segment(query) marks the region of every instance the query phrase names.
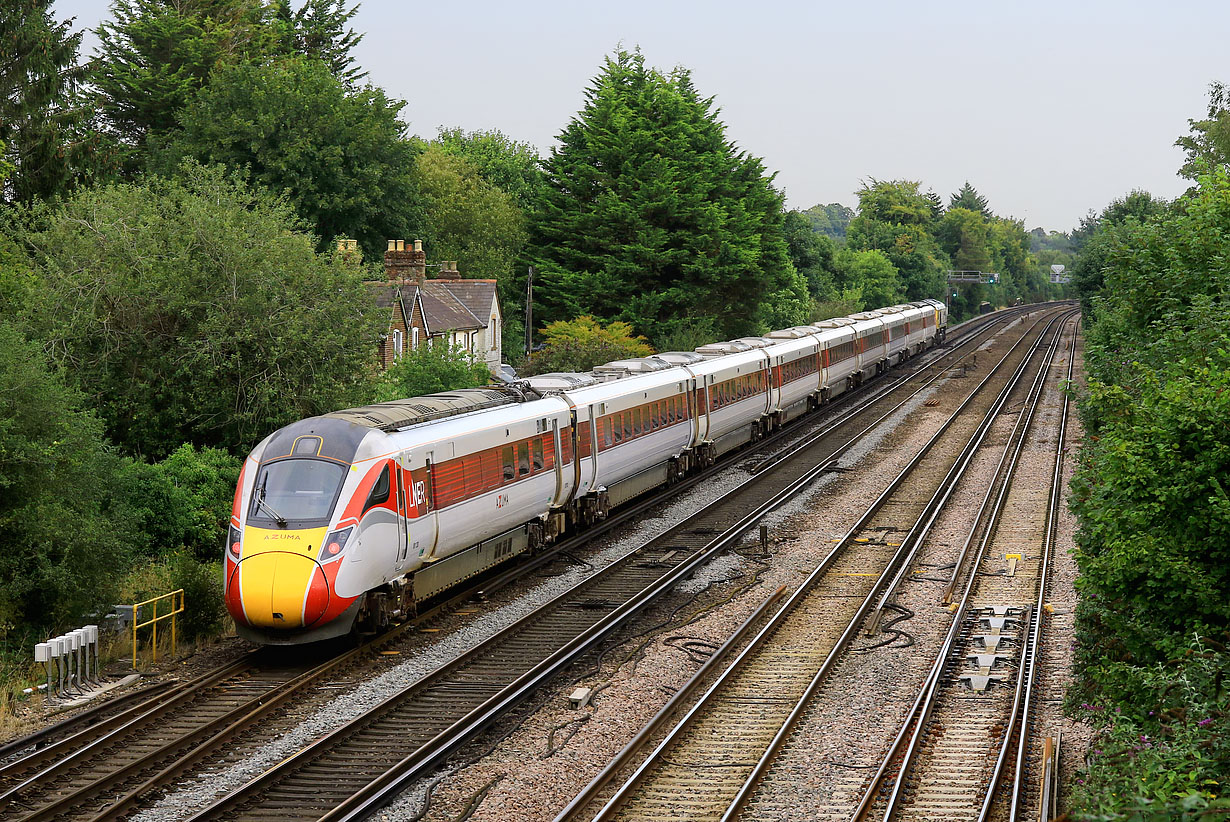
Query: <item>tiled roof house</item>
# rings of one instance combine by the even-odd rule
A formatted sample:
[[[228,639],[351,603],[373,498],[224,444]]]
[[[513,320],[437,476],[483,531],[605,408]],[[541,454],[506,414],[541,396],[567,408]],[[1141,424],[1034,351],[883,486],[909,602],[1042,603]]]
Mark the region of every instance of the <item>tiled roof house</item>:
[[[495,280],[462,279],[454,261],[442,262],[438,278],[427,280],[425,254],[418,239],[408,250],[403,240],[390,240],[385,255],[385,281],[368,283],[379,307],[388,310],[388,324],[381,341],[380,357],[384,367],[390,366],[404,350],[424,344],[449,344],[484,362],[494,374],[502,359],[501,342],[502,320]]]

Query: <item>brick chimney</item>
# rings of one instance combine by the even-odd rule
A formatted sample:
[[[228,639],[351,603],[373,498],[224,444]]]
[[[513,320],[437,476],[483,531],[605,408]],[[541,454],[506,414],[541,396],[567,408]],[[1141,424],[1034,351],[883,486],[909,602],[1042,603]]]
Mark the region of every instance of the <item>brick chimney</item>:
[[[445,261],[441,263],[441,268],[438,274],[438,279],[443,280],[461,280],[462,278],[457,268],[457,261]]]
[[[405,240],[387,240],[388,246],[384,256],[386,276],[390,281],[410,281],[421,282],[425,275],[425,254],[422,250],[421,240],[414,240],[412,249],[406,249]]]

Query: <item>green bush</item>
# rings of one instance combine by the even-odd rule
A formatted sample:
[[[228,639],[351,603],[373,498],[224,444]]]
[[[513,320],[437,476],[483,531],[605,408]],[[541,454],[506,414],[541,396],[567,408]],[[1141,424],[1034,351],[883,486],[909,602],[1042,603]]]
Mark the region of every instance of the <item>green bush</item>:
[[[381,375],[377,383],[374,401],[381,402],[486,385],[491,381],[490,373],[483,363],[473,361],[466,352],[444,345],[424,345],[408,350]]]
[[[220,556],[242,461],[222,450],[207,447],[199,449],[186,442],[159,463],[147,463],[137,460],[126,460],[119,474],[117,497],[113,511],[116,519],[125,523],[124,531],[134,553],[148,557],[159,556],[183,548],[203,562]]]
[[[178,631],[181,638],[187,640],[219,633],[224,626],[226,617],[223,595],[221,562],[200,562],[187,551],[179,550],[160,558],[138,561],[126,575],[121,586],[122,601],[131,603],[144,601],[183,588],[185,613],[180,616]],[[160,613],[167,607],[161,603]]]
[[[652,354],[653,350],[643,336],[632,336],[632,326],[625,322],[615,320],[604,327],[591,316],[581,316],[574,320],[552,322],[542,330],[543,348],[531,355],[530,372],[536,374],[552,372],[583,372],[603,363],[626,358],[640,357]]]
[[[1230,656],[1219,642],[1196,639],[1175,660],[1148,666],[1119,666],[1113,673],[1130,698],[1112,698],[1082,703],[1074,712],[1101,727],[1091,746],[1087,767],[1073,787],[1073,806],[1083,809],[1080,818],[1091,820],[1165,820],[1222,818],[1230,804],[1222,784],[1230,769],[1230,704],[1225,687],[1230,683]]]
[[[18,327],[0,320],[0,460],[0,639],[12,631],[26,640],[29,628],[48,629],[75,621],[111,599],[116,569],[124,567],[126,551],[122,536],[103,509],[119,462],[106,445],[100,420],[87,409],[86,398],[49,365],[39,345],[26,339]]]

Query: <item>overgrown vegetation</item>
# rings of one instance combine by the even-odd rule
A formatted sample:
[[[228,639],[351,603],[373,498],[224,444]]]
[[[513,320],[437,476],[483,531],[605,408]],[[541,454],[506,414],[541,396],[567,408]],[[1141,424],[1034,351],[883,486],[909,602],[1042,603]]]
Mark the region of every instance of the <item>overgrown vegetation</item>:
[[[1103,726],[1077,799],[1084,818],[1106,820],[1221,818],[1230,808],[1224,777],[1229,772],[1230,654],[1224,644],[1230,636],[1230,502],[1225,481],[1230,472],[1230,209],[1230,179],[1222,156],[1204,156],[1194,188],[1170,205],[1137,191],[1082,225],[1082,256],[1077,266],[1083,299],[1089,307],[1086,358],[1089,386],[1081,408],[1088,434],[1073,483],[1071,505],[1079,519],[1078,683],[1070,695],[1073,710]]]

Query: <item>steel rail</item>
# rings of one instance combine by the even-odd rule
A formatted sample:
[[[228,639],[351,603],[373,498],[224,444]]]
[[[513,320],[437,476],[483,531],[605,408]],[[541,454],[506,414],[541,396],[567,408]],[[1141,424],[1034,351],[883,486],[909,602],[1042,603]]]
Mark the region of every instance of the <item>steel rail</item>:
[[[1064,460],[1064,446],[1070,407],[1069,395],[1065,389],[1052,477],[1051,495],[1048,507],[1043,558],[1035,610],[1038,615],[1033,630],[1025,700],[1016,726],[1019,737],[1008,822],[1016,822],[1021,796],[1021,789],[1025,781],[1023,773],[1028,745],[1028,732],[1031,715],[1035,680],[1038,664],[1038,649],[1041,644],[1046,589],[1057,530],[1058,514],[1062,496],[1062,479]],[[1001,755],[992,774],[988,795],[978,822],[983,822],[989,814],[990,802],[1002,773],[1004,759]],[[1076,331],[1074,327],[1066,379],[1070,383],[1074,372]],[[1010,738],[1010,734],[1005,734],[1005,739]]]
[[[899,554],[881,576],[847,629],[790,714],[721,818],[722,822],[729,822],[740,812],[769,767],[839,655],[868,614],[867,606],[876,594],[884,579],[895,567],[897,571],[887,588],[889,593],[897,586],[922,543],[924,537],[955,489],[987,435],[1011,393],[1020,382],[1051,327],[1062,320],[1056,317],[1044,328],[1006,384],[905,539],[903,539]],[[886,596],[881,596],[881,603],[876,610],[882,607]],[[933,681],[938,682],[938,672],[933,674]],[[1039,371],[1039,376],[1045,372],[1045,363]]]
[[[713,653],[693,675],[649,721],[571,801],[556,817],[556,822],[563,822],[594,801],[597,795],[632,759],[635,755],[707,678],[760,619],[785,593],[787,587],[781,586],[752,613],[735,631],[718,650]]]
[[[88,728],[11,763],[0,769],[0,776],[21,770],[28,770],[33,764],[64,754],[63,758],[57,760],[34,777],[28,778],[0,794],[0,805],[6,805],[23,790],[71,765],[92,755],[98,748],[118,738],[126,732],[144,725],[159,714],[196,696],[199,692],[256,668],[254,658],[258,652],[252,652],[241,659],[209,672],[174,689],[170,692],[143,702],[101,724],[102,735]]]
[[[93,705],[80,712],[0,745],[0,759],[30,748],[42,748],[55,743],[51,738],[61,734],[77,733],[74,729],[81,727],[98,728],[101,724],[114,718],[112,711],[132,709],[131,702],[144,702],[152,698],[165,699],[169,689],[183,687],[185,683],[168,680],[123,693]]]
[[[948,662],[965,617],[977,578],[977,569],[984,559],[997,523],[1001,516],[1024,445],[1040,404],[1044,386],[1063,330],[1058,328],[1027,397],[1028,412],[1019,417],[1007,441],[993,480],[984,497],[966,543],[967,548],[975,534],[981,530],[982,537],[959,603],[943,642],[913,704],[903,720],[899,730],[867,788],[853,818],[856,822],[864,818],[875,802],[879,785],[891,769],[905,739],[909,735],[909,744],[901,755],[902,761],[885,809],[884,820],[889,820],[897,807],[908,771],[918,751],[926,725],[938,696],[942,673]],[[1019,677],[1014,693],[1013,714],[1021,698],[1024,677]],[[999,478],[1007,460],[1007,467],[1001,482],[996,482]],[[994,504],[990,505],[991,496],[998,489]],[[956,567],[959,572],[965,552]],[[1066,325],[1070,315],[1060,319]]]
[[[867,511],[812,572],[759,633],[691,710],[680,721],[668,736],[629,778],[616,794],[598,814],[596,820],[608,819],[623,802],[629,793],[641,782],[649,767],[693,720],[700,710],[757,649],[762,646],[773,631],[780,625],[816,582],[831,566],[842,551],[851,544],[855,534],[867,524],[967,407],[995,375],[994,371],[984,378],[920,451],[879,496]],[[870,595],[842,636],[838,641],[839,647],[849,641],[865,613],[871,599]],[[1026,334],[999,361],[1003,364],[1026,339]],[[821,669],[826,673],[834,657],[831,653]]]

